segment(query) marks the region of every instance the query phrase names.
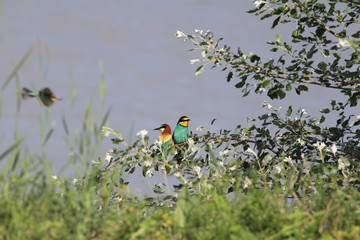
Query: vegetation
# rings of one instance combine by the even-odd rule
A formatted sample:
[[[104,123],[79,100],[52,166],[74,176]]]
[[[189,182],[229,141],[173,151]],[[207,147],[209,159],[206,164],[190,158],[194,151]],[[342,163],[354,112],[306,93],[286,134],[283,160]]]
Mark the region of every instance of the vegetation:
[[[90,118],[90,106],[85,117],[83,140],[75,141],[79,146],[79,151],[75,151],[76,144],[68,144],[82,161],[93,154],[92,149],[100,144],[103,137],[113,136],[114,148],[103,157],[99,157],[85,173],[76,179],[59,178],[51,174],[44,164],[43,170],[38,170],[34,156],[27,154],[22,162],[18,162],[22,139],[17,140],[0,158],[7,157],[7,163],[0,176],[3,183],[0,189],[0,239],[215,239],[360,239],[360,178],[359,167],[360,117],[348,114],[349,109],[357,106],[360,95],[360,37],[359,24],[360,2],[354,0],[304,1],[267,0],[255,2],[255,8],[248,12],[272,21],[273,29],[282,23],[294,27],[288,43],[278,34],[272,44],[273,59],[263,60],[260,54],[244,54],[240,47],[234,52],[211,32],[196,30],[194,35],[177,32],[177,37],[192,43],[201,54],[201,58],[192,60],[191,63],[200,63],[196,70],[196,75],[202,73],[206,67],[219,68],[226,73],[226,81],[234,83],[246,96],[251,92],[258,94],[266,93],[271,99],[286,99],[287,93],[293,91],[300,95],[314,85],[342,93],[348,100],[329,99],[329,106],[322,108],[319,116],[309,116],[304,108],[294,111],[292,106],[287,106],[285,113],[265,102],[269,112],[252,119],[250,126],[238,126],[232,131],[223,129],[217,134],[199,126],[186,143],[162,149],[160,142],[150,143],[146,130],[140,131],[135,142],[127,143],[119,132],[106,126],[108,111],[103,119]],[[156,197],[138,198],[131,193],[126,179],[138,170],[148,179],[157,176],[153,189]],[[330,114],[338,117],[334,123],[327,119]]]

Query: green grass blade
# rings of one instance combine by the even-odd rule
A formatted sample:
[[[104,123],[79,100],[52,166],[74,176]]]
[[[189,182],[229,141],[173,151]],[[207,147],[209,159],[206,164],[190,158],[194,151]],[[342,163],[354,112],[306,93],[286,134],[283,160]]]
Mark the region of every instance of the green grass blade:
[[[9,76],[5,82],[2,86],[1,90],[4,90],[10,82],[17,74],[20,69],[24,64],[31,54],[33,50],[35,45],[33,44],[32,44],[23,57],[15,67],[14,69]]]
[[[105,114],[105,115],[102,120],[100,126],[100,131],[104,125],[105,126],[106,123],[111,112],[112,108],[113,107],[109,107],[106,113]]]
[[[17,73],[16,75],[16,79],[15,79],[16,84],[17,100],[17,111],[18,113],[21,107],[21,88],[19,78]]]
[[[62,122],[64,130],[67,136],[70,134],[68,126],[66,120],[65,116],[63,114],[62,118]]]
[[[3,103],[2,99],[2,95],[0,92],[0,119],[2,116],[2,107]]]
[[[70,97],[70,107],[72,108],[74,105],[76,98],[76,94],[77,92],[75,87],[73,83],[73,72],[71,68],[69,70],[69,81]]]
[[[43,145],[47,144],[46,143],[49,139],[54,131],[56,125],[56,121],[55,120],[52,124],[52,126],[50,130],[48,132],[43,142]]]
[[[90,112],[91,108],[91,104],[90,100],[87,104],[84,117],[83,129],[85,130],[89,128],[90,124]]]
[[[3,159],[14,150],[18,148],[21,143],[27,138],[29,134],[19,139],[12,145],[7,149],[0,155],[0,162]]]
[[[134,131],[135,123],[136,122],[132,121],[130,128],[128,140],[130,144],[132,141],[132,136],[134,135]]]
[[[101,74],[100,85],[100,99],[103,99],[105,97],[106,89],[105,79],[103,71],[103,64],[101,60],[99,62],[99,66]]]
[[[17,165],[19,159],[20,153],[22,151],[18,150],[15,154],[14,160],[12,166],[12,171],[14,171]]]

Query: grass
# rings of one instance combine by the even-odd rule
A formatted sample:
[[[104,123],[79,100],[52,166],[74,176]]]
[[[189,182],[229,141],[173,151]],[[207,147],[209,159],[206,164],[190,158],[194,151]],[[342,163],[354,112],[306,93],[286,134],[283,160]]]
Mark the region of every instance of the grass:
[[[72,184],[68,179],[51,179],[42,171],[35,172],[31,171],[31,163],[28,163],[20,173],[1,174],[2,185],[0,191],[0,239],[319,239],[360,239],[360,211],[359,207],[360,199],[359,192],[354,189],[339,190],[329,194],[322,193],[302,200],[297,198],[287,203],[287,198],[269,189],[251,189],[246,193],[237,192],[231,197],[213,192],[206,195],[195,194],[191,196],[184,188],[181,192],[175,206],[164,205],[160,207],[155,207],[147,205],[146,201],[137,199],[125,194],[123,199],[115,203],[108,203],[109,197],[104,189],[98,192],[94,191],[94,186],[98,184],[95,175],[88,175],[80,185]]]

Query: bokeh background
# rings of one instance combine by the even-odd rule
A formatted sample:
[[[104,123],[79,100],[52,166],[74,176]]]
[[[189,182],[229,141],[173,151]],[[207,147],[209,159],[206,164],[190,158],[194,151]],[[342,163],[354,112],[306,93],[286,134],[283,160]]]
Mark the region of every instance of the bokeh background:
[[[49,153],[48,159],[53,162],[54,173],[63,166],[69,153],[64,140],[65,133],[60,120],[64,114],[69,121],[69,127],[72,132],[82,127],[86,105],[93,98],[93,108],[98,109],[99,93],[94,90],[98,86],[102,75],[106,78],[106,95],[104,99],[105,109],[112,105],[112,110],[109,120],[109,127],[120,131],[125,139],[134,138],[137,131],[144,129],[149,131],[150,141],[154,142],[159,133],[151,130],[163,123],[169,123],[173,129],[180,116],[185,115],[191,118],[190,130],[194,131],[200,124],[209,130],[211,120],[217,118],[212,130],[227,129],[234,129],[238,124],[247,125],[247,117],[254,117],[267,110],[262,107],[264,99],[276,107],[283,106],[284,112],[291,103],[295,108],[302,106],[308,113],[320,116],[319,109],[329,105],[329,98],[336,95],[335,91],[311,87],[309,92],[299,96],[292,94],[284,101],[271,101],[265,94],[258,96],[252,94],[244,99],[240,90],[235,88],[236,81],[226,82],[226,74],[218,69],[207,69],[202,75],[194,76],[196,65],[190,65],[189,60],[200,57],[199,52],[187,52],[193,45],[178,39],[174,35],[177,29],[189,35],[196,29],[211,30],[217,38],[223,37],[225,43],[236,49],[239,45],[244,53],[254,52],[265,58],[270,58],[266,41],[274,40],[276,32],[286,36],[291,30],[290,26],[282,26],[274,30],[270,29],[271,21],[261,21],[246,11],[254,7],[252,0],[183,0],[179,1],[169,0],[77,0],[48,1],[44,0],[3,0],[1,4],[0,45],[0,80],[5,81],[15,66],[33,43],[35,48],[31,56],[19,72],[18,77],[21,86],[41,89],[44,85],[49,87],[64,100],[57,102],[49,109],[41,107],[35,99],[23,101],[18,115],[19,121],[15,123],[17,99],[15,81],[10,83],[3,97],[3,110],[0,125],[0,147],[2,151],[11,144],[16,124],[21,132],[35,131],[25,142],[35,153],[41,144],[39,136],[39,120],[43,111],[49,111],[50,122],[56,122],[55,130],[47,145]],[[110,139],[105,139],[101,155],[105,153],[112,145]],[[76,96],[73,107],[70,102],[71,95],[76,90]]]

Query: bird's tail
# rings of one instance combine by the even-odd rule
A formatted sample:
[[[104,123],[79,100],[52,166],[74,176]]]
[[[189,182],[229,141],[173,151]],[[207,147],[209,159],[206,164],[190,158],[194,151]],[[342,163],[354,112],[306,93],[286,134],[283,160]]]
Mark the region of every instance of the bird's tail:
[[[21,94],[23,99],[27,99],[31,97],[35,97],[36,96],[34,92],[24,87],[22,90],[22,93]]]

